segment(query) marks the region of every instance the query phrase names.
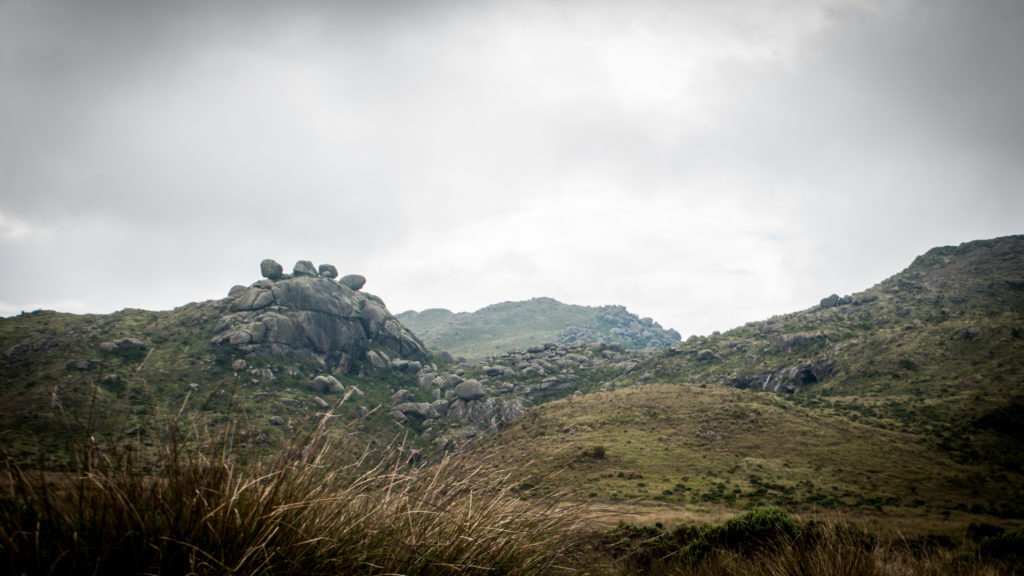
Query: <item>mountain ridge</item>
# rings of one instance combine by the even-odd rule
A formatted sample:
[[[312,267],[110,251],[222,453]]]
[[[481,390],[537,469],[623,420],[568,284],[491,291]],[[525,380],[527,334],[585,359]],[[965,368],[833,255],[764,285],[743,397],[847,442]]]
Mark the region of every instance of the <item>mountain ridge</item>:
[[[620,305],[588,306],[566,304],[549,297],[536,297],[523,301],[508,301],[489,305],[472,312],[454,312],[441,308],[427,309],[421,312],[408,311],[397,314],[396,318],[416,334],[430,348],[436,351],[444,351],[473,360],[481,360],[490,355],[550,342],[567,345],[578,344],[619,344],[629,349],[639,350],[669,347],[681,340],[679,333],[673,329],[665,329],[652,318],[641,318]]]

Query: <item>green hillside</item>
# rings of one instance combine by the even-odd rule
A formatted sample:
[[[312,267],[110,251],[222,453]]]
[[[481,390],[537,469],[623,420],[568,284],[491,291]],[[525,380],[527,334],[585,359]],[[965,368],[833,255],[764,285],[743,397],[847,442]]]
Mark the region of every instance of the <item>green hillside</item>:
[[[550,298],[534,298],[527,301],[494,304],[473,312],[454,313],[444,309],[431,309],[420,312],[408,311],[397,315],[398,319],[421,339],[433,351],[443,351],[475,361],[480,361],[490,355],[547,343],[573,344],[578,343],[615,343],[630,349],[664,348],[679,342],[681,336],[674,330],[666,330],[651,318],[640,318],[620,306],[593,307],[565,304]]]
[[[605,505],[647,500],[670,506],[744,509],[752,505],[772,504],[795,510],[843,510],[888,517],[946,519],[951,517],[1021,518],[1024,514],[1024,429],[1021,418],[1024,399],[1024,236],[932,249],[899,274],[863,292],[846,297],[829,297],[810,309],[757,322],[720,334],[696,338],[648,357],[606,391],[543,405],[492,439],[488,448],[508,453],[547,477],[550,489],[571,488],[580,497]]]

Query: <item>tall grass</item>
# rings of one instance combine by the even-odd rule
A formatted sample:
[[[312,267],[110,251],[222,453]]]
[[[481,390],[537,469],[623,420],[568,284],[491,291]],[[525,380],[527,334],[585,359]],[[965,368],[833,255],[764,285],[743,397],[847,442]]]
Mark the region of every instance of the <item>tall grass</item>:
[[[60,475],[25,470],[7,456],[0,509],[0,572],[15,574],[541,574],[582,572],[579,509],[554,495],[522,498],[498,456],[446,457],[428,466],[413,465],[398,444],[373,456],[325,433],[327,416],[307,436],[273,457],[245,459],[230,430],[215,438],[193,431],[184,435],[173,422],[159,448],[159,465],[150,470],[140,465],[138,453],[117,442],[88,438],[75,448],[75,466]]]

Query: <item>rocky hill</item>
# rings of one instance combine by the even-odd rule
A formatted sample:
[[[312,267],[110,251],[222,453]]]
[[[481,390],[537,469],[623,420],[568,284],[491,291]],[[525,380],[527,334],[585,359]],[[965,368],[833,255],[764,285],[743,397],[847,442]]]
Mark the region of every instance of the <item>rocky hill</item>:
[[[498,303],[473,312],[454,313],[444,309],[431,309],[420,312],[410,311],[398,314],[397,318],[412,331],[432,350],[443,351],[478,362],[491,355],[551,342],[564,345],[605,343],[619,345],[632,350],[665,348],[678,343],[681,337],[677,331],[663,328],[651,318],[641,318],[621,306],[607,306],[593,307],[565,304],[550,298],[535,298],[527,301]]]
[[[491,448],[551,479],[553,490],[569,486],[602,502],[636,499],[704,506],[782,505],[790,509],[853,509],[886,517],[928,517],[939,523],[956,516],[963,522],[1024,517],[1024,235],[933,249],[916,259],[906,270],[864,291],[845,296],[829,295],[808,309],[753,322],[727,332],[698,337],[648,356],[597,394],[541,406],[491,439]]]
[[[381,298],[361,291],[366,279],[356,274],[339,277],[335,266],[298,261],[289,275],[273,260],[264,260],[260,267],[263,278],[247,286],[234,286],[226,299],[191,304],[166,312],[126,310],[110,315],[75,315],[41,310],[0,321],[0,398],[8,408],[0,416],[5,445],[21,460],[35,460],[46,466],[59,466],[68,429],[136,439],[146,447],[170,419],[192,418],[205,426],[223,425],[231,413],[247,422],[239,443],[267,451],[286,444],[292,435],[330,413],[339,433],[361,432],[369,442],[388,442],[396,433],[406,437],[411,449],[455,449],[512,421],[534,404],[595,388],[608,374],[620,374],[636,365],[620,361],[627,351],[617,347],[551,344],[517,354],[515,363],[457,364],[449,356],[433,354],[388,311]]]

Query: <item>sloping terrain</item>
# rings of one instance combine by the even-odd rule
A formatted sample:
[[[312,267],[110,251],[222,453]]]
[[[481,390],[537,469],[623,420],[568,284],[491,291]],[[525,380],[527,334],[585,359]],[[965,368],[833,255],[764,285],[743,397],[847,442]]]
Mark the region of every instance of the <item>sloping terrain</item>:
[[[420,312],[408,311],[397,315],[398,319],[421,339],[431,350],[448,352],[472,361],[480,361],[491,355],[546,343],[571,344],[617,344],[633,350],[664,348],[680,342],[680,335],[673,329],[664,329],[651,318],[640,318],[620,306],[591,307],[565,304],[550,298],[534,298],[527,301],[495,304],[471,313],[467,312],[456,313],[443,309],[431,309]]]
[[[248,287],[236,286],[225,300],[189,304],[170,311],[125,310],[109,315],[79,315],[38,311],[0,320],[0,396],[6,408],[0,416],[4,447],[19,459],[46,467],[57,466],[64,460],[68,431],[134,439],[141,447],[152,446],[171,421],[202,427],[224,425],[230,413],[240,416],[246,424],[237,431],[239,444],[267,450],[283,445],[291,435],[333,407],[337,407],[339,429],[354,422],[371,437],[394,435],[391,411],[376,409],[388,403],[392,384],[416,381],[416,373],[428,359],[425,348],[389,314],[379,298],[360,291],[361,283],[348,276],[337,282],[333,267],[313,268],[311,263],[299,261],[293,274],[283,275],[277,263],[263,262],[264,278]]]
[[[650,356],[602,392],[544,405],[491,439],[490,449],[501,450],[548,477],[551,489],[572,488],[579,496],[606,503],[637,498],[675,504],[745,507],[756,504],[777,504],[792,509],[854,509],[886,515],[939,518],[967,514],[1006,518],[1024,517],[1024,488],[1021,415],[1024,400],[1024,237],[1011,237],[931,250],[901,273],[859,294],[828,297],[808,310],[751,323],[726,333],[697,338]]]

